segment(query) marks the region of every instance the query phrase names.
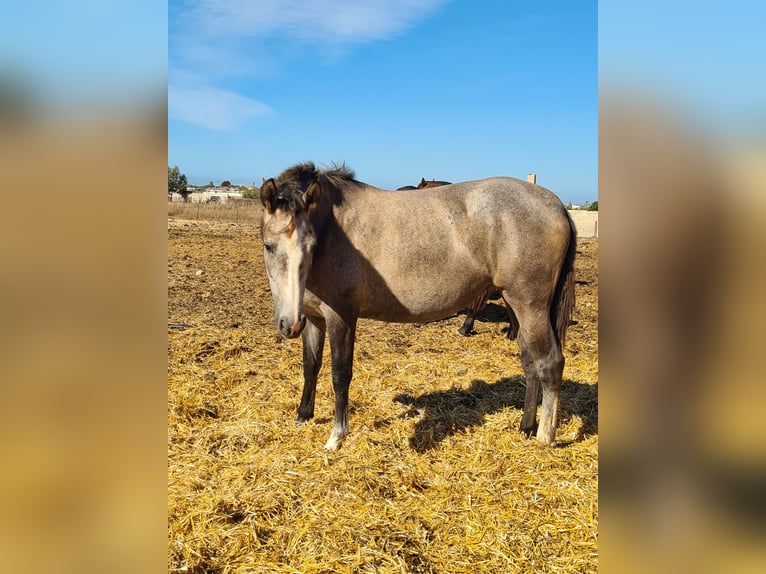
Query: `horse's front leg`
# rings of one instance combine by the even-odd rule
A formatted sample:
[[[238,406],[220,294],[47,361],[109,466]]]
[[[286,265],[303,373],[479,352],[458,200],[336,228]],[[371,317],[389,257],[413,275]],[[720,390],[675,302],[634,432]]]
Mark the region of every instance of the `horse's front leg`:
[[[315,397],[318,374],[321,370],[326,328],[326,324],[323,318],[309,317],[302,334],[303,360],[304,386],[302,395],[298,410],[297,422],[305,422],[314,417],[314,411]]]
[[[348,408],[349,388],[352,376],[352,370],[356,323],[356,318],[348,320],[334,314],[327,318],[328,333],[330,342],[332,365],[332,376],[335,399],[335,408],[333,428],[330,436],[325,446],[328,450],[338,450],[348,433]]]

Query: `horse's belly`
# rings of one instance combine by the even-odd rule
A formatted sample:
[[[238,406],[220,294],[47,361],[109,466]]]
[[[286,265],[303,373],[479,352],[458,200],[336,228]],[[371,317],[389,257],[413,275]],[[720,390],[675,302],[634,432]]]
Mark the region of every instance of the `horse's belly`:
[[[422,281],[407,288],[401,288],[394,291],[385,289],[377,293],[369,293],[364,304],[360,305],[360,317],[392,322],[426,322],[445,318],[468,306],[480,295],[486,286],[484,282],[458,283],[452,284],[436,280],[430,282]]]

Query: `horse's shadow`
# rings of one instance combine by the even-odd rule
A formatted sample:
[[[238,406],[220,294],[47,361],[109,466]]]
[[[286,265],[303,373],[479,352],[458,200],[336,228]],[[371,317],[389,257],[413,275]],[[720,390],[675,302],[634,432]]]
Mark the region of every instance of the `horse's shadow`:
[[[491,384],[481,380],[474,380],[468,389],[453,389],[428,393],[417,397],[405,393],[394,396],[394,401],[409,407],[401,418],[422,417],[416,424],[410,443],[412,448],[421,453],[438,447],[444,439],[466,429],[484,424],[485,416],[509,407],[523,410],[525,391],[524,380],[522,376],[501,379]],[[574,440],[558,443],[561,447],[582,441],[587,436],[598,434],[598,386],[565,380],[561,387],[559,418],[560,425],[565,424],[576,414],[583,421]]]

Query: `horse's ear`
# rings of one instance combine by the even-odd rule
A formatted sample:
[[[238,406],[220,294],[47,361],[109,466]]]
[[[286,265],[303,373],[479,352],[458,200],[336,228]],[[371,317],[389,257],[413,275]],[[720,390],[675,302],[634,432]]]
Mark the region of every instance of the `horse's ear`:
[[[320,199],[322,191],[321,185],[318,181],[314,181],[308,188],[304,193],[303,198],[306,208],[310,212],[316,207]]]
[[[260,190],[260,199],[263,205],[270,213],[274,212],[276,207],[277,191],[276,185],[274,179],[272,178],[264,181]]]

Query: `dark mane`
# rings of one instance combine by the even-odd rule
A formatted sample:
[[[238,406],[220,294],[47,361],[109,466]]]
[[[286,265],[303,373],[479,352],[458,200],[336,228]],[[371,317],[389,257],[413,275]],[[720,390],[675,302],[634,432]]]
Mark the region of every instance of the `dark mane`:
[[[276,183],[278,188],[282,193],[282,190],[301,193],[316,179],[318,172],[313,162],[304,162],[290,167],[285,170],[276,178]]]
[[[278,194],[274,205],[274,209],[279,209],[285,212],[291,212],[298,213],[305,210],[306,206],[301,192],[297,190],[286,187],[281,187]]]
[[[334,184],[344,182],[355,181],[356,174],[355,174],[354,170],[349,167],[344,163],[334,164],[327,170],[320,170],[320,176],[324,176],[328,181]]]
[[[304,162],[288,168],[279,175],[276,179],[277,185],[280,190],[290,190],[291,193],[303,193],[314,181],[318,181],[324,186],[338,187],[342,184],[348,182],[355,182],[356,173],[344,163],[337,164],[333,163],[328,169],[317,169],[313,162]]]

